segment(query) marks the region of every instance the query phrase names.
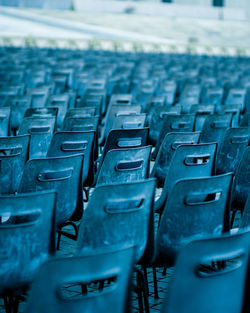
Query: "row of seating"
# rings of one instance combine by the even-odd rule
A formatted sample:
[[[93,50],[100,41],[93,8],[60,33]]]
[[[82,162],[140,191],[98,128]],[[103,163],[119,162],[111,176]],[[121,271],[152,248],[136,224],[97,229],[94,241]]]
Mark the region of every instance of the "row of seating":
[[[53,49],[25,49],[3,48],[0,52],[0,187],[0,257],[3,269],[0,273],[0,296],[4,297],[6,312],[17,312],[20,297],[33,281],[26,312],[75,312],[80,310],[122,312],[130,310],[131,276],[135,271],[139,311],[149,312],[148,296],[147,269],[152,267],[154,280],[154,297],[158,297],[156,267],[176,267],[176,273],[169,291],[169,297],[161,312],[240,312],[246,302],[250,279],[246,279],[249,267],[249,219],[250,213],[249,180],[249,149],[250,101],[249,58],[195,56],[167,54],[125,53],[97,51],[73,51]],[[57,257],[45,262],[59,249],[62,235],[77,241],[77,256],[65,259]],[[82,297],[74,303],[67,300],[62,287],[67,283],[80,284]],[[241,211],[240,232],[230,236],[237,211]],[[99,282],[98,291],[90,292],[91,284]],[[186,286],[193,283],[192,296]],[[236,283],[238,291],[234,292]]]

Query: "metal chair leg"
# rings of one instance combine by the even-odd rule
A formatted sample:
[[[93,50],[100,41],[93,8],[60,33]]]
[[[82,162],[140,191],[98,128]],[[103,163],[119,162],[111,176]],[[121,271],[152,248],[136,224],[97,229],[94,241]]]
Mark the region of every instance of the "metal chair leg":
[[[159,299],[158,288],[157,280],[157,276],[156,267],[151,268],[153,269],[153,274],[154,290],[154,297],[155,299]]]
[[[149,308],[148,297],[147,290],[145,282],[144,276],[142,271],[138,269],[137,272],[137,277],[140,281],[139,287],[140,286],[142,291],[144,295],[144,304],[145,312],[148,313],[149,313]]]
[[[136,291],[138,295],[138,299],[139,313],[144,313],[143,308],[142,290],[141,286],[141,282],[140,277],[138,273],[138,272],[137,270],[136,281],[137,279],[137,284]]]

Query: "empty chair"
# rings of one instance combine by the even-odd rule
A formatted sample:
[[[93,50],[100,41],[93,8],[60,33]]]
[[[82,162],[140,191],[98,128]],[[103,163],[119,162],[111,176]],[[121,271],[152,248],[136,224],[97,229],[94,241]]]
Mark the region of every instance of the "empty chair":
[[[94,158],[93,160],[94,154],[94,147],[95,131],[90,131],[88,132],[59,132],[55,133],[52,139],[48,150],[47,157],[57,157],[71,155],[79,154],[80,153],[84,155],[84,162],[82,172],[82,181],[84,185],[89,186],[92,184],[94,172]]]
[[[51,95],[48,100],[48,107],[52,108],[57,109],[58,112],[57,117],[57,126],[60,130],[62,128],[63,122],[68,108],[70,104],[70,96],[67,94],[61,94],[57,95]]]
[[[229,214],[228,207],[232,181],[232,173],[222,175],[209,177],[184,179],[177,181],[171,190],[162,214],[159,226],[157,240],[157,258],[156,263],[169,266],[173,266],[175,260],[180,248],[192,240],[195,236],[199,238],[209,235],[221,233],[225,228],[229,229]]]
[[[230,113],[226,113],[222,114],[218,114],[208,115],[204,123],[200,137],[200,143],[217,142],[219,145],[221,141],[227,128],[229,128],[231,124],[232,114]]]
[[[25,312],[28,313],[66,313],[70,312],[75,313],[82,312],[95,313],[104,312],[123,313],[130,310],[129,301],[131,286],[132,271],[134,263],[133,248],[122,249],[108,252],[104,249],[98,251],[89,255],[76,256],[69,258],[55,258],[48,261],[41,266],[36,274],[32,287]],[[80,283],[85,286],[97,280],[112,280],[111,285],[105,289],[90,293],[85,294],[75,298],[70,297],[65,293],[63,293],[63,288],[67,284],[74,283],[72,284]]]
[[[239,161],[244,151],[248,145],[249,139],[249,132],[248,128],[228,128],[225,133],[220,146],[216,157],[216,161],[215,166],[217,175],[228,172],[235,172]]]
[[[150,98],[148,99],[143,111],[147,113],[152,110],[153,107],[164,107],[165,103],[165,97],[163,96],[150,96],[152,97],[148,97]]]
[[[90,117],[74,117],[70,116],[70,117],[65,118],[63,126],[63,130],[66,131],[96,131],[97,133],[98,125],[98,117],[94,116]]]
[[[128,182],[142,180],[148,177],[149,173],[149,165],[151,149],[151,146],[145,146],[145,147],[125,149],[120,149],[110,150],[106,155],[104,159],[100,169],[98,173],[96,184],[98,185],[102,184],[106,184]]]
[[[34,108],[29,108],[25,111],[24,118],[27,117],[35,117],[39,118],[48,117],[55,117],[56,119],[58,112],[58,108],[42,107],[36,107]]]
[[[86,106],[84,107],[80,107],[71,109],[67,111],[65,118],[74,118],[91,117],[96,116],[98,115],[97,108],[93,106]]]
[[[82,177],[83,155],[72,155],[74,156],[59,157],[29,160],[25,166],[18,192],[22,193],[46,190],[54,190],[57,192],[56,215],[56,225],[61,225],[69,219],[75,212],[75,218],[79,219],[81,217],[83,209],[82,196]]]
[[[30,98],[31,96],[31,107],[44,107],[46,104],[48,99],[49,91],[47,88],[30,88],[27,92],[27,94]]]
[[[6,137],[9,135],[9,131],[10,113],[10,107],[0,107],[0,137]]]
[[[195,114],[195,123],[194,130],[197,131],[201,131],[203,127],[206,117],[210,114],[214,114],[215,110],[215,106],[213,105],[209,105],[199,104],[197,105],[192,105],[190,109],[190,113],[193,114],[191,113]]]
[[[242,312],[245,284],[248,264],[250,236],[248,232],[193,241],[184,247],[179,254],[176,264],[176,270],[170,285],[168,296],[162,307],[161,313],[204,313],[217,312],[238,313]],[[191,294],[188,286],[192,286]]]
[[[187,115],[182,114],[184,115],[166,115],[164,118],[163,122],[157,142],[153,155],[153,157],[157,157],[156,156],[165,137],[168,133],[172,132],[176,133],[177,132],[192,132],[194,127],[194,125],[195,115],[191,115],[185,114]]]
[[[231,88],[225,100],[225,103],[226,105],[231,104],[235,105],[239,104],[241,105],[240,110],[243,111],[244,111],[246,102],[246,89],[242,88]]]
[[[159,199],[155,203],[155,209],[158,213],[162,211],[167,198],[177,180],[187,178],[195,178],[200,177],[211,176],[214,172],[214,160],[215,160],[217,144],[215,142],[210,144],[200,144],[182,145],[178,146],[171,160],[167,175],[165,179],[164,186],[161,194]]]
[[[46,157],[47,151],[53,135],[56,121],[54,116],[43,117],[28,117],[24,118],[20,126],[18,133],[19,135],[28,134],[30,135],[29,158],[30,159],[37,158]]]
[[[139,105],[110,105],[107,112],[105,119],[105,123],[102,135],[102,137],[100,140],[101,145],[106,139],[112,127],[115,117],[117,116],[126,114],[127,116],[128,114],[131,115],[140,114],[141,112],[141,106]]]
[[[17,132],[23,119],[25,111],[30,107],[31,100],[29,97],[25,96],[20,97],[19,95],[19,97],[15,97],[15,98],[11,100],[10,105],[11,109],[10,118],[10,128],[11,134],[17,135],[16,134]]]
[[[137,128],[135,129],[115,129],[111,130],[105,143],[105,145],[102,154],[102,158],[100,162],[101,165],[103,161],[108,151],[116,149],[122,149],[135,148],[142,147],[147,145],[148,139],[149,129],[147,128]]]
[[[157,185],[161,188],[164,184],[165,178],[166,178],[169,166],[173,156],[178,146],[185,144],[197,144],[199,140],[200,132],[189,132],[181,133],[183,132],[176,133],[172,132],[167,134],[164,139],[160,147],[157,155],[155,161],[154,166],[150,175],[152,177],[157,177]],[[154,152],[151,157],[154,158]]]
[[[97,186],[91,196],[80,225],[77,248],[81,252],[88,253],[94,250],[106,247],[135,246],[135,258],[136,262],[142,261],[142,258],[152,260],[154,256],[153,254],[154,233],[153,229],[150,230],[149,225],[153,226],[153,204],[155,184],[155,179],[149,179],[138,182],[123,183],[108,185]]]
[[[181,107],[182,106],[175,106],[173,107],[157,107],[153,108],[149,118],[150,134],[150,142],[154,145],[156,145],[157,142],[163,125],[165,116],[169,114],[173,115],[174,114],[178,115],[179,113],[180,115]]]
[[[113,121],[113,123],[111,129],[125,129],[142,128],[145,126],[146,116],[146,114],[127,115],[123,114],[122,115],[116,116]]]
[[[21,294],[33,280],[33,276],[39,265],[45,261],[51,254],[55,252],[55,229],[54,224],[55,202],[55,192],[37,192],[37,193],[0,196],[0,215],[1,219],[0,226],[0,257],[1,261],[0,282],[0,297],[5,297],[5,301],[6,311],[13,309],[13,312],[17,312],[18,302],[17,297],[14,301],[13,297]]]
[[[224,95],[224,89],[216,86],[217,87],[212,87],[207,89],[206,93],[203,100],[202,99],[202,104],[215,105],[216,109],[216,111],[218,111],[222,103]]]
[[[149,265],[153,261],[155,248],[154,247],[154,219],[153,204],[155,185],[155,179],[149,179],[143,181],[130,183],[107,185],[97,186],[94,191],[91,197],[82,219],[79,231],[78,242],[78,250],[85,253],[89,253],[98,249],[111,247],[116,248],[121,246],[126,247],[131,245],[135,247],[135,262],[145,266]],[[148,297],[143,275],[137,268],[137,287],[138,291],[139,311],[143,312],[142,296],[141,292],[143,290],[145,311],[149,312],[147,297]]]
[[[241,104],[237,103],[239,104],[232,104],[222,105],[219,112],[226,113],[230,113],[232,114],[231,125],[229,126],[234,127],[238,127],[239,125],[240,116]]]
[[[22,175],[25,164],[28,158],[29,140],[30,135],[20,135],[22,136],[8,137],[0,137],[0,165],[1,163],[0,170],[0,194],[11,194],[16,192],[18,188]]]
[[[112,94],[109,105],[131,105],[133,100],[133,95],[131,94]]]
[[[248,146],[244,151],[244,152],[241,157],[235,172],[235,176],[232,193],[232,204],[231,206],[233,210],[232,222],[233,224],[235,214],[237,210],[241,212],[242,213],[249,194],[250,186],[250,146]]]

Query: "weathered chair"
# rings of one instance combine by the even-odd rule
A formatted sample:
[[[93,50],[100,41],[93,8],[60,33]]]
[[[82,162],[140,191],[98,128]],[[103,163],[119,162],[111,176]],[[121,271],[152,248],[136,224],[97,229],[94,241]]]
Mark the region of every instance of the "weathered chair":
[[[168,296],[160,313],[204,313],[217,312],[238,313],[242,312],[245,285],[249,257],[250,245],[250,233],[248,231],[232,235],[213,237],[206,239],[193,241],[188,244],[181,250],[176,263],[176,269],[175,274],[170,285]],[[191,292],[187,285],[192,287]]]
[[[122,313],[130,311],[130,302],[129,300],[131,288],[132,273],[134,264],[133,248],[122,248],[124,249],[109,251],[103,249],[87,254],[66,258],[55,258],[48,261],[41,266],[35,276],[26,308],[25,313],[66,313],[70,312],[75,313],[79,312],[98,313],[105,312]],[[62,289],[72,283],[84,285],[86,289],[86,294],[80,294],[73,298]],[[87,293],[87,287],[91,282],[110,280],[110,285],[95,292]]]
[[[176,150],[172,158],[164,184],[162,192],[159,199],[155,203],[155,210],[160,213],[163,209],[169,193],[176,182],[180,179],[189,178],[193,178],[209,176],[213,175],[214,171],[214,163],[216,152],[217,145],[214,143],[209,144],[202,144],[180,145]]]
[[[216,173],[220,174],[228,172],[235,172],[240,159],[245,150],[248,145],[249,139],[249,128],[228,128],[225,133],[220,146],[217,153],[215,165]]]
[[[29,142],[30,136],[28,135],[20,135],[22,136],[4,137],[0,137],[0,162],[1,166],[0,167],[0,194],[14,194],[18,189],[22,175],[25,164],[28,159]]]
[[[45,157],[54,132],[56,120],[54,116],[43,117],[28,117],[24,118],[19,128],[18,135],[30,134],[29,159]]]
[[[149,164],[150,160],[151,146],[145,146],[145,147],[125,149],[120,149],[110,150],[106,155],[99,171],[96,181],[96,185],[127,182],[142,180],[148,177],[149,173]]]
[[[78,250],[86,253],[107,247],[120,247],[135,246],[135,262],[144,266],[152,263],[154,256],[154,219],[153,204],[155,185],[155,179],[149,179],[144,181],[119,184],[97,186],[94,191],[91,197],[82,219],[79,231],[78,242]],[[141,271],[137,270],[137,276],[138,288],[142,283],[142,289],[138,289],[140,312],[143,312],[142,296],[141,292],[144,292],[144,303],[146,311],[148,313],[147,291],[144,282],[144,278]]]
[[[57,192],[56,211],[56,225],[60,226],[75,214],[75,218],[79,219],[81,216],[83,211],[82,194],[82,179],[83,155],[72,155],[74,156],[56,157],[52,158],[36,159],[30,160],[26,163],[22,177],[18,192],[22,193],[39,191],[44,190],[54,190]]]
[[[27,289],[28,285],[32,282],[34,274],[40,264],[44,262],[51,254],[55,252],[55,206],[56,196],[54,192],[38,192],[34,193],[11,195],[0,196],[0,257],[1,261],[0,282],[0,297],[4,297],[6,312],[12,312],[17,313],[18,309],[19,296]]]
[[[176,133],[169,133],[165,136],[155,160],[154,166],[150,175],[152,177],[157,177],[157,185],[161,188],[164,184],[172,158],[178,146],[185,144],[198,144],[200,132],[186,132],[182,133],[182,132]],[[154,157],[154,153],[152,153],[152,158]]]

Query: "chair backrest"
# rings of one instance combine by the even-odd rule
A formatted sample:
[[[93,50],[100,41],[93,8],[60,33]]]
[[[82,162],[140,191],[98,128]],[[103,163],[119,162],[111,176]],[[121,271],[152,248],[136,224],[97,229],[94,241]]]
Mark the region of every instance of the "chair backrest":
[[[138,182],[98,186],[95,189],[91,197],[82,219],[79,231],[78,242],[78,250],[86,252],[106,247],[135,246],[136,263],[143,260],[151,261],[154,256],[154,217],[153,206],[155,186],[155,179],[149,179]]]
[[[82,199],[82,177],[83,155],[73,155],[75,156],[58,157],[42,159],[36,159],[30,160],[26,163],[19,188],[19,193],[31,192],[45,190],[54,190],[57,192],[56,215],[56,224],[59,225],[67,221],[74,213],[81,217],[83,208]]]
[[[109,105],[128,105],[132,104],[133,99],[133,95],[131,94],[112,94]]]
[[[10,129],[13,134],[16,135],[17,131],[19,128],[23,119],[25,111],[30,107],[30,104],[31,100],[29,97],[25,96],[21,96],[13,98],[10,104],[11,109],[10,120]]]
[[[241,313],[244,294],[245,280],[248,264],[250,245],[250,234],[248,230],[247,232],[194,241],[185,246],[181,251],[177,260],[175,274],[170,285],[168,297],[162,308],[161,313],[201,313],[219,312],[236,313]],[[187,286],[192,286],[191,292]]]
[[[203,127],[206,117],[210,114],[214,114],[215,110],[215,105],[211,104],[212,105],[200,104],[196,104],[191,106],[190,111],[191,114],[195,114],[195,123],[194,130],[197,131],[201,131]]]
[[[118,183],[135,181],[142,180],[148,177],[149,171],[149,164],[150,160],[151,146],[145,146],[145,147],[125,149],[120,149],[110,150],[106,155],[100,168],[96,183],[97,185],[104,184]]]
[[[1,296],[16,289],[22,288],[32,281],[34,273],[42,262],[44,262],[55,249],[55,235],[54,218],[56,194],[53,192],[39,192],[27,194],[9,195],[0,196],[0,214],[2,221],[0,224],[0,258],[1,262],[0,281],[0,294]]]
[[[168,107],[170,106],[165,106],[163,107],[153,107],[152,112],[151,110],[149,119],[150,131],[150,142],[155,145],[156,145],[157,142],[160,135],[160,132],[162,128],[164,121],[165,116],[169,114],[173,115],[174,114],[179,115],[181,110],[181,106],[176,106]]]
[[[173,133],[182,132],[192,132],[194,127],[195,115],[183,114],[181,115],[166,115],[164,118],[163,122],[157,142],[156,147],[154,152],[155,156],[156,156],[165,137],[168,133],[175,132]]]
[[[221,141],[227,128],[229,128],[231,124],[232,114],[230,113],[224,113],[220,114],[212,114],[207,116],[203,125],[202,131],[200,137],[200,142],[202,143],[217,142],[219,145]]]
[[[232,206],[235,208],[243,210],[245,204],[248,196],[249,195],[250,185],[250,146],[248,146],[244,151],[244,152],[241,158],[235,171],[235,177],[233,189],[232,194],[232,201],[233,199]]]
[[[6,137],[9,135],[9,131],[10,115],[10,111],[11,113],[10,107],[0,107],[0,137]]]
[[[98,116],[84,117],[77,117],[71,116],[73,117],[68,117],[64,119],[63,130],[66,131],[73,131],[78,132],[82,131],[86,132],[91,131],[95,131],[95,145],[94,149],[95,153],[95,160],[98,156],[98,145],[99,131],[98,126],[99,122],[99,118]]]
[[[152,168],[151,176],[157,178],[157,182],[158,186],[163,186],[172,158],[178,146],[185,144],[198,144],[200,132],[187,132],[181,133],[183,132],[176,133],[168,133],[165,137],[160,147],[157,156],[153,151],[152,158],[156,157],[153,169]]]
[[[20,126],[18,133],[20,135],[27,134],[31,135],[30,136],[29,159],[45,157],[54,132],[55,124],[56,120],[54,116],[43,117],[45,118],[32,117],[28,117],[24,118]]]
[[[83,154],[84,156],[84,161],[82,175],[82,181],[84,185],[89,185],[93,182],[94,168],[93,160],[94,154],[94,147],[95,131],[90,131],[88,132],[59,132],[55,133],[52,139],[48,150],[47,157],[57,157],[70,155]]]
[[[65,118],[74,118],[91,117],[96,116],[98,115],[97,108],[94,106],[86,106],[84,107],[80,107],[71,109],[67,111]]]
[[[142,113],[141,112],[141,106],[139,105],[110,105],[107,112],[105,119],[105,124],[102,137],[102,139],[103,143],[106,139],[109,133],[112,128],[113,123],[116,116],[127,114],[133,115]]]
[[[66,94],[59,94],[57,95],[52,95],[49,97],[48,106],[50,108],[56,109],[58,110],[57,119],[57,128],[61,129],[63,124],[64,119],[67,112],[68,107],[70,102],[70,96]]]
[[[8,137],[0,137],[0,194],[11,194],[16,192],[18,188],[22,175],[25,163],[27,161],[28,157],[29,142],[30,136],[28,135],[20,135],[22,136]]]
[[[177,181],[171,190],[162,214],[158,232],[157,247],[159,256],[166,264],[173,265],[176,257],[181,247],[191,240],[194,235],[200,238],[210,234],[222,233],[224,227],[229,225],[229,218],[228,207],[232,181],[232,173],[210,177],[196,178],[181,180]]]
[[[82,312],[95,313],[107,312],[112,313],[122,313],[126,312],[128,305],[128,299],[130,295],[131,283],[131,278],[134,264],[133,247],[119,250],[107,252],[104,250],[88,255],[69,257],[71,258],[55,258],[48,261],[41,266],[36,274],[32,287],[25,312],[28,313],[69,313],[67,312],[76,313]],[[70,284],[80,284],[86,285],[99,280],[106,280],[112,280],[110,287],[83,295],[73,298],[62,289]]]
[[[225,100],[225,104],[241,104],[241,106],[240,110],[243,111],[244,111],[246,99],[246,89],[242,88],[231,88],[228,93],[227,97]]]
[[[193,178],[209,176],[213,175],[214,169],[214,160],[215,160],[217,144],[215,142],[210,144],[200,144],[180,145],[176,150],[171,160],[167,175],[165,179],[163,190],[159,199],[156,201],[155,206],[156,210],[162,210],[169,193],[177,180],[187,178]]]
[[[116,149],[121,149],[136,148],[140,147],[145,146],[147,145],[148,139],[149,129],[147,128],[137,128],[135,129],[115,129],[111,130],[107,138],[102,154],[102,159],[104,159],[108,151]]]
[[[69,117],[65,118],[63,126],[63,130],[66,131],[95,131],[97,132],[99,118],[97,116],[94,116],[90,117]]]
[[[46,105],[48,97],[49,91],[47,88],[29,88],[27,92],[28,96],[32,97],[31,98],[31,107],[43,107]]]
[[[235,172],[240,159],[244,151],[248,145],[249,139],[249,128],[230,128],[227,129],[223,138],[216,157],[216,161],[215,165],[216,173],[219,174],[229,172]]]
[[[145,126],[146,116],[146,114],[138,114],[134,115],[126,114],[122,114],[117,116],[116,116],[113,121],[113,123],[111,129],[125,129],[142,128]]]

